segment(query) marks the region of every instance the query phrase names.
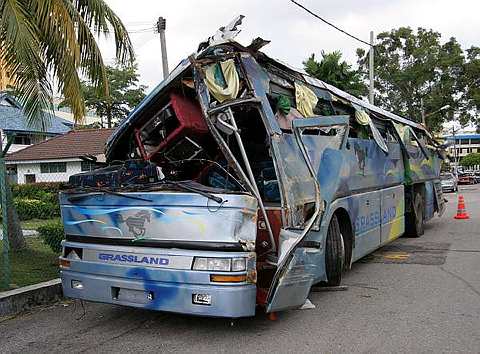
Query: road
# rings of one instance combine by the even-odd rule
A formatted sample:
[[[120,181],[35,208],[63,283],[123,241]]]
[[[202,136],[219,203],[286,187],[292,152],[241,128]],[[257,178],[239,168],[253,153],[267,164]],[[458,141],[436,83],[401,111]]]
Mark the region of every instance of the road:
[[[447,210],[442,218],[436,218],[427,224],[425,235],[418,239],[401,238],[358,263],[345,275],[344,284],[348,285],[348,291],[332,292],[312,292],[309,298],[317,308],[308,310],[297,310],[281,313],[277,321],[270,321],[260,312],[255,318],[237,320],[233,324],[223,319],[210,319],[167,314],[86,302],[84,316],[80,303],[69,302],[42,309],[0,323],[0,352],[97,352],[104,351],[127,352],[369,352],[480,352],[480,186],[461,188],[471,217],[467,220],[453,220],[456,209],[456,194],[448,194]]]

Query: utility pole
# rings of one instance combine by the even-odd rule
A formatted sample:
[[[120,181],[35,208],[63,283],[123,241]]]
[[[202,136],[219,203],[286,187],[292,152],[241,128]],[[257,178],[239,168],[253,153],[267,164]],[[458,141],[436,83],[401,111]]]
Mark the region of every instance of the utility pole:
[[[8,143],[4,150],[2,136],[4,132],[0,130],[0,186],[2,214],[3,223],[2,221],[3,247],[3,269],[2,284],[4,288],[8,290],[10,285],[11,275],[10,265],[9,250],[10,249],[9,240],[8,212],[7,211],[8,205],[7,192],[6,167],[4,158],[9,146]]]
[[[453,143],[454,151],[454,171],[455,177],[458,181],[458,175],[457,160],[457,156],[456,139],[456,133],[455,126],[452,127],[452,132],[454,144]]]
[[[420,99],[421,109],[421,115],[422,123],[426,128],[426,124],[425,113],[424,106],[423,97]]]
[[[370,104],[374,105],[374,32],[370,30],[370,40],[369,61],[369,82],[370,80],[369,87],[369,100]]]
[[[165,34],[166,26],[166,19],[162,17],[159,17],[157,23],[157,30],[160,36],[161,54],[162,58],[163,78],[165,79],[167,76],[169,72],[168,65],[167,53],[166,44]]]

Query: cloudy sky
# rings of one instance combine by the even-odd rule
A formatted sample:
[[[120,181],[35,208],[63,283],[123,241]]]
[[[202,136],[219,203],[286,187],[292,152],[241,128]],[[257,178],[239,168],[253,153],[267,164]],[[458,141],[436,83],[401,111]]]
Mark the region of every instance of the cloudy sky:
[[[167,44],[170,70],[183,58],[195,51],[199,42],[211,35],[221,26],[226,24],[239,14],[245,15],[241,34],[236,38],[242,43],[248,45],[253,38],[258,36],[273,41],[263,49],[269,55],[287,62],[296,67],[302,67],[302,61],[312,53],[320,54],[322,50],[328,51],[341,50],[346,60],[353,64],[356,62],[355,49],[364,46],[316,19],[287,0],[195,0],[137,0],[133,1],[117,0],[105,0],[123,21],[129,31],[135,48],[142,83],[147,85],[151,90],[162,78],[159,37],[152,29],[158,17],[163,15],[167,20]],[[460,42],[464,49],[473,45],[480,46],[480,2],[473,0],[334,0],[296,0],[310,9],[347,31],[367,41],[371,30],[377,33],[402,26],[430,28],[440,32],[445,40],[453,36]],[[106,41],[102,40],[101,46],[106,62],[112,62],[114,55],[113,47]]]

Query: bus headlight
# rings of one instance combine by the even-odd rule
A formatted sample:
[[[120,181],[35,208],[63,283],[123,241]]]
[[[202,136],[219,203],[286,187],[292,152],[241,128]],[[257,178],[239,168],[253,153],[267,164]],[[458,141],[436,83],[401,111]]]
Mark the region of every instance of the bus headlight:
[[[233,258],[232,261],[232,271],[236,272],[241,271],[245,271],[246,269],[246,259],[242,257],[243,258]]]
[[[240,258],[225,258],[195,257],[194,260],[192,270],[217,271],[232,271],[237,272],[246,270],[246,259],[242,257]]]

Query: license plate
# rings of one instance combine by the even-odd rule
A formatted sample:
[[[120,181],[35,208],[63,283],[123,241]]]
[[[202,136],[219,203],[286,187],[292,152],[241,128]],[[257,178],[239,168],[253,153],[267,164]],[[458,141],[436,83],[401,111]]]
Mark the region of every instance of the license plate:
[[[114,300],[122,301],[126,302],[142,304],[146,304],[152,302],[154,299],[154,293],[150,291],[136,290],[132,289],[120,288],[112,288],[112,296]]]

